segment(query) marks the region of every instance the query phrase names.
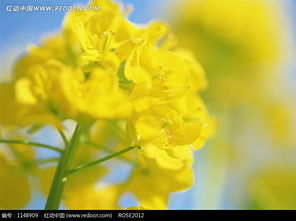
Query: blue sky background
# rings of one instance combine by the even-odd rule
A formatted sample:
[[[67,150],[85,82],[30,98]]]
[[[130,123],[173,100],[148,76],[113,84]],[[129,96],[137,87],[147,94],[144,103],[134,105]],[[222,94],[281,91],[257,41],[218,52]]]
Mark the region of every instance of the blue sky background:
[[[8,72],[10,67],[17,55],[24,51],[27,44],[38,43],[45,35],[59,30],[61,26],[65,12],[6,12],[6,5],[71,5],[74,3],[87,3],[87,0],[82,0],[78,1],[72,0],[12,0],[0,0],[0,77]],[[206,151],[203,149],[195,153],[196,159],[196,170],[195,183],[194,187],[190,190],[183,193],[173,194],[170,203],[170,208],[175,209],[188,209],[203,208],[202,202],[198,200],[203,191],[203,187],[205,184],[207,169],[203,162]],[[168,8],[172,0],[122,0],[121,2],[133,4],[134,10],[130,17],[130,20],[137,23],[146,23],[155,18],[164,17],[162,13]],[[292,27],[295,40],[296,20],[296,0],[287,0],[287,14],[290,15]],[[44,199],[37,194],[30,204],[28,208],[42,209],[44,205]],[[35,140],[44,138],[45,133],[49,143],[54,141],[56,137],[48,137],[48,128]],[[131,196],[127,196],[122,200],[122,204],[127,205],[134,200]],[[222,202],[217,208],[227,208],[227,202]],[[118,172],[111,175],[108,179],[112,180],[112,177],[116,177],[122,172]],[[296,74],[296,66],[294,65],[291,69]],[[40,152],[40,155],[45,154]]]

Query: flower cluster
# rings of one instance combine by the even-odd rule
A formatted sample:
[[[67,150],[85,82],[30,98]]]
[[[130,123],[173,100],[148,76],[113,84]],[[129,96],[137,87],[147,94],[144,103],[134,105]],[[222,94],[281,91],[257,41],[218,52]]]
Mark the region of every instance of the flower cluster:
[[[166,25],[161,22],[153,22],[146,26],[135,25],[126,19],[127,10],[122,11],[120,6],[109,0],[99,1],[94,0],[90,5],[100,5],[101,10],[88,12],[74,11],[68,14],[65,19],[62,32],[48,38],[39,46],[30,47],[29,52],[17,62],[10,82],[0,84],[0,122],[6,128],[29,128],[34,131],[48,125],[63,131],[63,121],[71,119],[82,125],[89,125],[81,138],[74,165],[94,158],[98,153],[119,151],[128,146],[137,146],[136,150],[125,154],[122,158],[134,165],[126,182],[105,187],[101,190],[96,190],[96,183],[106,172],[104,167],[94,167],[70,176],[64,194],[64,204],[69,208],[93,208],[119,208],[118,203],[120,196],[127,192],[134,194],[140,205],[145,208],[162,209],[167,207],[169,194],[190,187],[193,181],[192,162],[192,148],[199,149],[211,134],[213,127],[204,104],[198,93],[207,87],[207,83],[202,69],[190,52],[176,47],[176,40]],[[43,192],[48,194],[48,190],[55,168],[39,169],[38,172]],[[90,146],[98,147],[89,151]],[[0,203],[0,207],[6,207]]]

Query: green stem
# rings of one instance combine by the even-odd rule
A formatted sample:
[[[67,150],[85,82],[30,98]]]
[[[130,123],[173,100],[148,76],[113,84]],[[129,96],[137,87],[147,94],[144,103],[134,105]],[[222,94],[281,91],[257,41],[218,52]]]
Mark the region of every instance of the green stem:
[[[118,156],[134,149],[139,147],[133,146],[131,146],[115,153],[109,155],[103,158],[96,160],[92,162],[81,165],[76,168],[70,170],[66,173],[66,177],[72,174],[82,170],[96,165],[104,162],[110,159],[114,158]]]
[[[69,143],[67,141],[65,144],[65,149],[61,156],[52,182],[49,194],[47,200],[45,208],[47,210],[54,210],[59,209],[66,181],[65,177],[66,173],[72,162],[74,154],[76,150],[79,143],[80,134],[81,128],[82,127],[78,124]]]
[[[19,144],[32,146],[42,148],[53,150],[57,152],[62,153],[63,151],[62,149],[52,146],[45,144],[38,143],[34,142],[25,141],[21,140],[8,140],[0,139],[0,143],[15,144]]]
[[[67,138],[65,134],[62,130],[58,130],[59,133],[63,141],[66,146],[68,145],[68,141]]]
[[[91,146],[92,146],[106,153],[111,154],[112,154],[112,150],[111,150],[107,147],[96,143],[91,141],[86,141],[85,144]],[[137,165],[137,162],[134,161],[129,159],[124,158],[120,156],[118,156],[118,159],[126,162],[127,163],[134,164],[132,165]]]

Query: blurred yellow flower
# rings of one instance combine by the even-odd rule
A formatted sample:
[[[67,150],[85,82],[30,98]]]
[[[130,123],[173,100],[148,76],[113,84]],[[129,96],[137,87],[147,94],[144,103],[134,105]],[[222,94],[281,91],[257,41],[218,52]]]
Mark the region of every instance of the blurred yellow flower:
[[[72,193],[66,198],[64,202],[66,207],[69,209],[82,210],[80,209],[89,210],[99,210],[97,209],[106,210],[113,210],[120,209],[119,205],[117,204],[119,195],[119,191],[120,189],[116,186],[109,185],[105,187],[97,188],[93,185],[87,185],[89,186],[84,186],[76,191]]]
[[[235,177],[249,173],[250,168],[257,163],[256,158],[261,152],[267,158],[276,153],[280,159],[283,152],[292,150],[296,145],[295,132],[295,102],[293,96],[287,93],[287,74],[283,66],[288,63],[291,55],[290,42],[291,34],[288,29],[288,21],[281,1],[261,0],[185,0],[177,3],[171,11],[171,20],[176,32],[181,46],[192,50],[206,71],[209,84],[209,88],[201,95],[208,106],[211,113],[216,115],[218,128],[215,140],[207,147],[207,173],[211,174],[200,201],[205,203],[205,208],[216,208],[221,200],[217,194],[211,198],[211,193],[222,192],[229,173]],[[262,188],[256,190],[256,195],[265,194],[265,188],[262,184]],[[270,178],[267,188],[278,184],[275,177],[272,182]],[[293,191],[289,187],[284,197],[290,192],[293,196]],[[286,201],[285,207],[294,203]],[[269,147],[279,147],[265,149],[264,144]],[[291,176],[287,174],[284,180]]]
[[[252,181],[250,185],[250,195],[255,207],[261,209],[296,209],[296,204],[295,200],[296,196],[296,169],[295,165],[287,165],[275,166],[275,165],[269,167],[262,171],[258,172]]]
[[[27,176],[23,173],[16,167],[11,165],[1,156],[0,163],[0,174],[2,178],[1,177],[0,186],[0,207],[6,209],[17,209],[25,207],[28,202],[30,201],[31,193],[29,186],[29,181]]]
[[[287,46],[285,46],[286,35],[284,16],[275,1],[263,0],[227,0],[222,3],[218,0],[184,0],[180,6],[180,12],[177,11],[173,21],[179,37],[181,45],[187,48],[192,48],[195,53],[207,72],[210,83],[210,87],[207,91],[207,95],[216,102],[223,104],[228,104],[241,102],[247,99],[251,96],[256,96],[253,91],[258,83],[264,79],[272,76],[272,72],[287,55]],[[221,99],[221,91],[228,95]],[[257,90],[263,89],[259,86]]]
[[[157,209],[167,209],[168,202],[170,193],[184,190],[190,187],[193,183],[193,169],[189,166],[185,166],[177,170],[163,169],[152,163],[146,168],[133,168],[131,176],[127,183],[126,191],[133,193],[136,197],[141,205],[146,208]]]
[[[1,175],[0,184],[0,208],[5,209],[19,209],[25,207],[31,198],[31,191],[29,181],[29,172],[28,167],[30,162],[32,164],[33,157],[34,155],[32,149],[28,149],[28,148],[21,145],[11,145],[10,149],[12,153],[5,152],[0,149],[0,177]]]

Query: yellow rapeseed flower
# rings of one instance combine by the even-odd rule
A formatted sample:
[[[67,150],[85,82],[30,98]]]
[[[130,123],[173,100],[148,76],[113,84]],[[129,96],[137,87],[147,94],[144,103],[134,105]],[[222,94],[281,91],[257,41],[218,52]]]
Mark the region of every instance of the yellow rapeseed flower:
[[[101,11],[72,11],[65,18],[62,31],[49,37],[38,46],[31,46],[26,54],[17,61],[10,82],[0,84],[0,105],[7,108],[0,110],[0,124],[6,127],[23,128],[50,125],[58,129],[65,143],[65,150],[57,151],[63,153],[60,162],[67,161],[56,167],[38,168],[42,192],[51,196],[57,193],[52,184],[58,183],[64,192],[58,203],[62,200],[67,208],[74,209],[114,209],[118,208],[118,200],[124,192],[130,191],[139,199],[140,205],[149,208],[167,208],[169,193],[188,189],[193,182],[192,159],[192,148],[199,149],[213,132],[214,127],[199,93],[207,87],[207,81],[204,72],[192,53],[184,49],[177,48],[176,42],[167,25],[162,22],[152,22],[146,26],[138,26],[128,21],[126,14],[117,3],[110,0],[99,1],[95,0],[89,4],[101,6]],[[105,169],[99,166],[90,168],[78,174],[73,174],[77,165],[77,172],[85,167],[80,166],[94,160],[103,153],[111,154],[116,151],[123,151],[127,146],[136,150],[119,157],[133,165],[132,174],[126,181],[117,186],[110,185],[101,189],[96,189],[96,184],[105,173]],[[79,124],[69,142],[64,134],[64,122],[69,119]],[[58,207],[50,196],[49,208]],[[61,165],[74,169],[61,172]],[[67,152],[75,151],[76,155]],[[154,191],[148,194],[147,189]],[[166,184],[159,185],[160,181]],[[65,189],[62,184],[66,182]]]

